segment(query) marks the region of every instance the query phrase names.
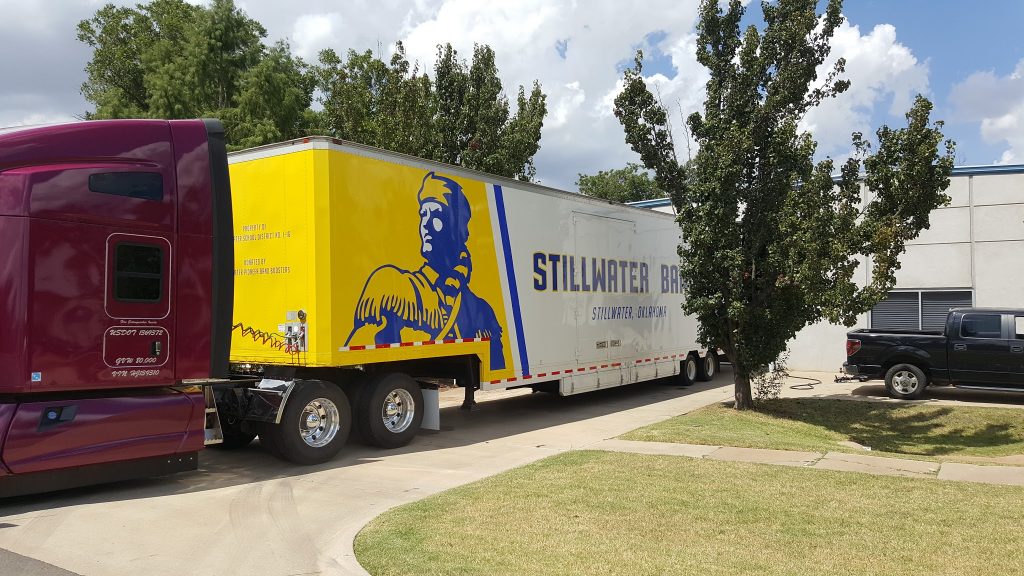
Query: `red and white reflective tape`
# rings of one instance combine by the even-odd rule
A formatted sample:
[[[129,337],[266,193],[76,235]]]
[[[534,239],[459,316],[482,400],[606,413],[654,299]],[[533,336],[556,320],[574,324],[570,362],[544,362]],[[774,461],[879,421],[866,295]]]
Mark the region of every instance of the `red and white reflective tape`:
[[[635,364],[640,364],[644,363],[655,362],[674,359],[679,357],[683,357],[686,355],[678,354],[680,355],[675,355],[658,357],[642,359],[635,360]]]
[[[434,345],[453,344],[483,342],[489,342],[491,338],[465,338],[406,342],[382,344],[380,345],[364,345],[344,346],[339,348],[339,352],[352,351],[357,351],[379,349],[388,349]]]

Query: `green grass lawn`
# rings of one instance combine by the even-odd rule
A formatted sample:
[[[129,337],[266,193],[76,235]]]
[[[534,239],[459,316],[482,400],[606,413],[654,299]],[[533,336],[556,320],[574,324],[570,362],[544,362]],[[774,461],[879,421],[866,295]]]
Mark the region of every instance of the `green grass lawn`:
[[[372,575],[558,575],[775,574],[906,575],[1021,574],[1024,570],[1024,547],[1020,547],[1024,488],[880,476],[685,458],[582,451],[570,452],[393,510],[372,521],[358,536],[354,545],[358,560]]]
[[[994,458],[1024,454],[1024,409],[921,405],[818,399],[779,399],[760,403],[757,410],[738,412],[727,406],[717,404],[627,433],[623,439],[745,447],[817,451],[861,451],[839,445],[839,441],[852,441],[871,448],[875,452],[942,460],[970,460],[982,457]]]

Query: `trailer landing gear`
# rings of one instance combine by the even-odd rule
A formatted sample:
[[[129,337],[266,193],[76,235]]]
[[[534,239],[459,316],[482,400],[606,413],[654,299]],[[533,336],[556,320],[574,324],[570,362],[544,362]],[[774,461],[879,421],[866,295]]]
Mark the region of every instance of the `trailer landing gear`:
[[[464,393],[465,391],[464,401],[459,409],[469,411],[476,409],[475,392],[480,387],[479,374],[480,374],[479,367],[480,362],[477,357],[473,356],[468,358],[467,367],[467,377],[464,383]]]

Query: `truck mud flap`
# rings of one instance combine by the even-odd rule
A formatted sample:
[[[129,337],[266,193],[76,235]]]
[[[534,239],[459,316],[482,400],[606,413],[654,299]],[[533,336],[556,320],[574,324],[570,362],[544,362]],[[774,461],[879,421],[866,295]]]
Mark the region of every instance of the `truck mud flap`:
[[[292,391],[295,387],[295,382],[269,379],[264,379],[256,387],[245,389],[247,400],[243,419],[249,421],[273,423],[280,423],[282,412]]]

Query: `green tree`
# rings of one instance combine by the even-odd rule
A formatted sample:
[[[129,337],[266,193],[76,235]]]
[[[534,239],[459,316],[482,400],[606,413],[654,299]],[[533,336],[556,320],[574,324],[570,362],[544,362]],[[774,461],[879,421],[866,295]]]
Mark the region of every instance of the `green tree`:
[[[130,8],[108,4],[100,8],[91,19],[80,21],[77,28],[77,39],[93,49],[93,54],[85,69],[87,77],[81,88],[82,95],[97,108],[85,116],[92,118],[149,117],[151,94],[146,80],[150,72],[183,52],[188,43],[188,32],[195,27],[197,16],[201,9],[179,0],[154,0],[150,3]]]
[[[287,44],[281,41],[268,49],[262,42],[267,30],[235,6],[233,0],[213,0],[209,6],[193,6],[181,0],[156,0],[130,8],[105,5],[93,17],[78,24],[78,39],[94,49],[86,68],[87,76],[81,93],[96,107],[85,115],[89,118],[172,118],[220,117],[225,123],[229,147],[235,149],[301,136],[316,117],[309,109],[314,83],[303,61],[292,56]]]
[[[668,121],[668,113],[646,86],[642,74],[642,52],[638,51],[635,60],[635,68],[624,70],[624,87],[614,102],[614,113],[624,127],[626,140],[633,150],[640,154],[643,165],[654,172],[656,185],[661,189],[668,191],[677,209],[681,200],[679,195],[684,185],[685,169],[677,157]]]
[[[78,39],[94,50],[81,91],[95,109],[85,114],[89,118],[173,118],[218,117],[224,121],[230,150],[299,137],[314,131],[382,148],[526,180],[535,177],[533,158],[538,150],[546,110],[545,97],[537,81],[529,94],[520,86],[513,115],[499,76],[491,47],[475,46],[471,64],[461,60],[451,45],[439,47],[435,81],[409,61],[401,42],[388,62],[367,52],[348,51],[344,59],[333,50],[323,50],[316,65],[311,67],[292,55],[286,41],[265,47],[266,28],[237,8],[233,0],[214,0],[207,6],[194,6],[182,0],[155,0],[130,8],[108,4],[78,26]],[[309,109],[315,91],[323,107],[320,112]]]
[[[516,113],[512,114],[497,71],[493,49],[486,46],[475,46],[472,64],[462,61],[450,44],[438,47],[433,80],[408,61],[400,42],[390,62],[386,63],[368,51],[360,53],[350,50],[343,61],[333,50],[322,51],[315,71],[325,126],[332,135],[340,138],[515,178],[532,179],[535,175],[533,157],[539,149],[541,130],[546,112],[545,96],[536,81],[528,97],[523,87],[519,88]]]
[[[849,82],[840,78],[846,63],[840,58],[823,79],[817,71],[829,55],[831,36],[842,21],[841,0],[830,0],[823,14],[816,13],[816,0],[781,0],[761,3],[765,24],[762,31],[751,25],[741,34],[740,23],[744,10],[740,0],[731,0],[724,10],[717,0],[701,0],[697,60],[711,72],[703,113],[692,114],[687,122],[700,149],[687,172],[671,160],[663,111],[644,91],[640,63],[626,74],[627,88],[616,102],[616,114],[624,124],[627,140],[662,182],[679,182],[670,191],[679,211],[682,229],[681,270],[686,287],[685,312],[699,319],[699,339],[705,346],[722,348],[734,366],[736,409],[752,408],[750,376],[774,361],[801,327],[822,320],[851,325],[893,286],[905,244],[929,226],[930,212],[948,201],[945,191],[953,163],[954,143],[942,140],[942,122],[930,122],[931,102],[919,95],[906,115],[907,127],[877,129],[875,146],[857,132],[853,136],[854,155],[841,166],[839,178],[833,180],[834,163],[830,158],[815,163],[816,141],[798,127],[807,111],[848,89]],[[870,263],[871,279],[863,288],[852,279],[862,256]]]
[[[310,110],[313,88],[315,81],[312,75],[307,73],[305,64],[299,59],[292,56],[288,44],[279,40],[256,65],[248,69],[240,79],[236,102],[237,106],[229,109],[229,114],[225,121],[233,128],[233,145],[243,148],[299,137],[307,133],[316,123],[316,115]]]
[[[628,163],[626,168],[601,171],[593,175],[579,174],[576,183],[581,193],[590,196],[616,202],[623,203],[662,198],[667,196],[666,192],[660,188],[643,166],[635,163]]]
[[[536,176],[533,158],[538,150],[544,118],[546,114],[546,98],[538,82],[534,82],[528,97],[523,86],[519,87],[517,97],[517,111],[513,116],[497,70],[494,51],[487,45],[475,45],[471,63],[460,60],[456,51],[448,44],[438,47],[438,57],[435,63],[435,96],[437,115],[437,132],[440,138],[438,160],[509,177],[531,180]]]
[[[434,102],[429,78],[409,63],[402,44],[398,43],[389,63],[385,63],[368,50],[360,54],[350,49],[344,61],[331,49],[322,51],[315,71],[323,112],[325,127],[332,136],[403,153],[429,158],[433,157],[436,138],[431,132],[434,115]]]

